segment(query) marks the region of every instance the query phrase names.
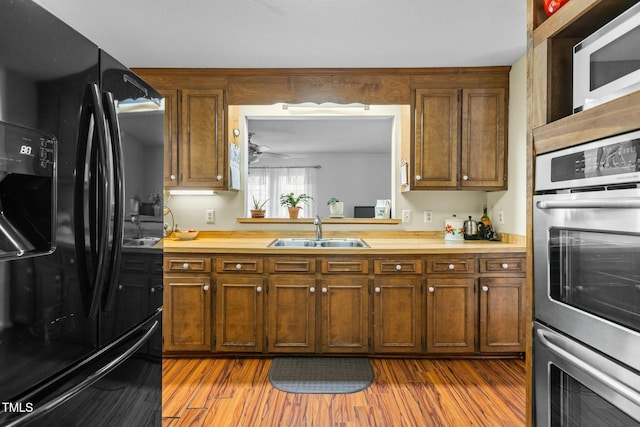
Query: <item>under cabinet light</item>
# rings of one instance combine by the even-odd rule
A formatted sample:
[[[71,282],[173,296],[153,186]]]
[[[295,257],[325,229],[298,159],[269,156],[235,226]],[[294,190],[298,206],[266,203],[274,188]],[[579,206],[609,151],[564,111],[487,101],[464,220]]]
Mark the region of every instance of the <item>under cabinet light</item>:
[[[192,189],[194,190],[169,190],[169,194],[172,195],[216,195],[216,192],[213,190],[198,190]]]

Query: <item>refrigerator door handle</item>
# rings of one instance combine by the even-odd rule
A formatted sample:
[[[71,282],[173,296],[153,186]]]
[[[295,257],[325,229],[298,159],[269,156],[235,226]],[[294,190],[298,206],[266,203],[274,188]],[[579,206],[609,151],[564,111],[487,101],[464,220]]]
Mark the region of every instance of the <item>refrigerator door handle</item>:
[[[104,304],[105,311],[110,311],[113,306],[117,289],[117,279],[119,275],[122,252],[124,232],[125,201],[124,174],[125,174],[122,141],[118,119],[113,94],[110,92],[103,92],[103,104],[107,121],[111,144],[110,149],[113,158],[112,167],[110,174],[113,178],[114,212],[113,217],[113,245],[110,258],[109,276],[107,279],[106,300]]]
[[[13,427],[25,422],[36,418],[52,410],[68,401],[76,396],[107,375],[126,361],[149,340],[159,327],[159,321],[156,319],[141,337],[118,356],[96,370],[80,383],[45,403],[39,406],[34,410],[19,418],[15,419],[4,427]]]
[[[76,157],[76,169],[74,187],[74,229],[79,280],[85,286],[81,286],[87,318],[96,318],[100,308],[101,298],[109,267],[108,262],[109,239],[112,233],[112,223],[110,219],[111,195],[111,181],[108,174],[110,158],[108,151],[108,141],[107,126],[97,84],[89,84],[86,89],[81,114]],[[87,259],[86,247],[90,248],[90,260]],[[94,148],[94,135],[97,143]]]

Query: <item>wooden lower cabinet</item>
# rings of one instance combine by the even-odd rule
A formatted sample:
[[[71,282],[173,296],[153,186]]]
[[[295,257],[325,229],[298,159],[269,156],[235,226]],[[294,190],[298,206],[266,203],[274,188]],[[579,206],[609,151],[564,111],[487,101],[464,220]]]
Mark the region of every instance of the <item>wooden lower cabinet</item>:
[[[321,352],[326,353],[367,353],[369,349],[369,290],[369,279],[360,277],[342,277],[338,278],[328,278],[320,280],[322,304],[322,323]]]
[[[475,349],[475,305],[476,299],[474,294],[475,278],[428,278],[426,284],[427,288],[426,297],[426,352],[431,353],[472,353]]]
[[[190,274],[177,275],[165,275],[163,280],[164,286],[163,327],[163,351],[211,351],[211,332],[212,312],[211,281],[210,276],[202,276]]]
[[[422,307],[421,278],[376,278],[374,284],[373,346],[376,353],[420,353],[422,345]]]
[[[525,288],[526,280],[522,278],[502,277],[482,277],[480,281],[480,315],[479,348],[481,352],[525,352]]]
[[[314,353],[316,349],[316,281],[314,277],[299,277],[275,277],[269,279],[267,345],[267,352],[277,352]]]
[[[264,280],[260,277],[217,276],[215,293],[216,305],[215,351],[220,352],[261,352],[263,348],[263,333],[264,327],[263,320]]]

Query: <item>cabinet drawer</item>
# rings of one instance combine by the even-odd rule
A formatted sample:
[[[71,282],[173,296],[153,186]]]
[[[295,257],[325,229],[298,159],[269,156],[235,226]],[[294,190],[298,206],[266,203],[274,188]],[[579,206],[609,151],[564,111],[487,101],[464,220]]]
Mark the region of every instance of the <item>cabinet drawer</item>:
[[[211,258],[176,258],[172,257],[170,258],[164,258],[164,270],[170,272],[211,272]]]
[[[392,274],[411,273],[422,273],[423,268],[422,265],[422,260],[374,260],[374,274],[383,274],[388,273]]]
[[[254,273],[263,273],[263,259],[230,258],[218,258],[216,261],[216,271],[229,273],[233,272]]]
[[[427,273],[471,273],[475,272],[475,264],[473,258],[451,258],[433,259],[427,259]]]
[[[315,258],[271,258],[269,261],[269,273],[315,273]]]
[[[498,273],[502,272],[517,273],[524,273],[526,268],[525,263],[525,258],[512,258],[480,258],[480,273]]]
[[[322,273],[361,273],[365,274],[368,273],[368,260],[364,259],[360,260],[324,259],[322,261]]]

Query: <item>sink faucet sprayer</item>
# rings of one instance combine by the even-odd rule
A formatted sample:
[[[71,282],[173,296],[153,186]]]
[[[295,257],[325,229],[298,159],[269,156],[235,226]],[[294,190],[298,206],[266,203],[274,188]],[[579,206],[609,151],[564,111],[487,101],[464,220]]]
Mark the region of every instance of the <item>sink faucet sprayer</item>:
[[[316,216],[313,223],[316,227],[316,240],[321,240],[322,238],[322,223],[321,219],[319,215],[316,215]]]

